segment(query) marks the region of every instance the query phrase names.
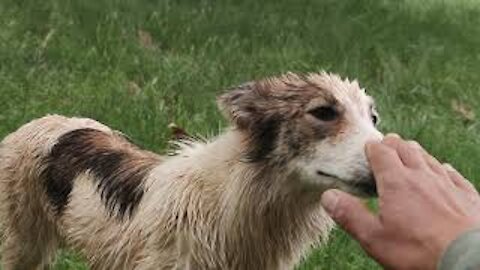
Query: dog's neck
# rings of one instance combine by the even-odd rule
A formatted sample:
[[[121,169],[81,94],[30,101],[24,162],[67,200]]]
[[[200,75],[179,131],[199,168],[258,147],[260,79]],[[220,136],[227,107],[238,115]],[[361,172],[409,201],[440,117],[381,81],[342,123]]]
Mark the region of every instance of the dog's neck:
[[[204,148],[198,152],[198,157],[205,157],[202,162],[206,167],[198,168],[208,174],[213,171],[215,177],[211,177],[206,181],[214,181],[226,191],[231,191],[238,196],[242,196],[239,201],[252,196],[261,200],[262,204],[274,203],[279,204],[278,200],[283,201],[288,198],[294,198],[295,201],[307,204],[318,202],[323,191],[320,187],[314,187],[307,182],[302,180],[299,174],[288,164],[274,164],[267,159],[255,162],[252,162],[245,158],[245,154],[248,142],[247,136],[241,131],[233,129],[226,132],[210,143],[206,144]],[[256,205],[257,212],[260,205]]]
[[[198,151],[198,157],[204,157],[200,162],[206,166],[199,166],[203,181],[209,182],[209,186],[217,186],[217,214],[220,219],[216,220],[218,237],[233,249],[243,252],[252,252],[247,254],[237,255],[251,261],[252,266],[258,267],[259,263],[266,263],[265,268],[283,268],[285,262],[298,260],[303,254],[292,254],[298,250],[308,250],[313,243],[324,238],[332,225],[319,203],[321,191],[305,189],[294,170],[268,165],[268,162],[248,162],[243,159],[246,140],[245,134],[237,130],[230,130]],[[303,249],[297,247],[303,245]]]

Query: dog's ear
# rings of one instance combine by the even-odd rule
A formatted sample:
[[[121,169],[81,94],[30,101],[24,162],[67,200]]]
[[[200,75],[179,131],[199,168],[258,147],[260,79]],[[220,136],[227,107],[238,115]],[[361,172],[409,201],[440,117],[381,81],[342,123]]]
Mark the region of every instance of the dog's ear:
[[[262,114],[259,106],[264,98],[261,94],[258,84],[254,82],[248,82],[228,90],[217,98],[217,102],[220,109],[227,118],[229,120],[237,127],[241,129],[250,129],[255,122],[258,121]]]
[[[253,81],[245,83],[226,91],[226,93],[218,97],[218,104],[221,110],[228,119],[236,126],[241,129],[249,129],[261,123],[287,115],[292,112],[292,106],[290,106],[288,100],[297,100],[301,91],[295,91],[298,89],[306,87],[305,78],[293,73],[289,72],[281,76],[267,78],[257,81]],[[289,90],[296,89],[294,92]]]
[[[237,128],[246,132],[248,145],[245,154],[245,160],[253,162],[264,160],[274,150],[281,121],[275,110],[268,110],[274,105],[275,101],[271,97],[271,90],[270,85],[259,82],[249,82],[236,87],[228,91],[224,94],[218,97],[218,103],[220,108],[224,114]]]

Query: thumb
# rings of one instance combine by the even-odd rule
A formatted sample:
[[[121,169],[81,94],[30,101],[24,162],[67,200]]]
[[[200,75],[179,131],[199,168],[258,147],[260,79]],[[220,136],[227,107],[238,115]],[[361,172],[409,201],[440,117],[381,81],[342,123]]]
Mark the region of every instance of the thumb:
[[[360,242],[364,243],[368,241],[375,230],[380,228],[380,224],[378,218],[370,212],[361,200],[347,193],[335,189],[333,190],[329,190],[323,193],[321,199],[321,204],[336,223]]]

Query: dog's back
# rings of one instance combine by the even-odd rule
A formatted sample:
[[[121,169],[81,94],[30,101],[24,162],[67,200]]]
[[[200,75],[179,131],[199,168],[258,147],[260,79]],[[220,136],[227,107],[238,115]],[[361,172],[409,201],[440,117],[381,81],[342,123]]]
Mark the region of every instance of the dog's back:
[[[77,230],[81,234],[82,227],[95,226],[100,230],[103,222],[110,218],[123,218],[132,214],[142,197],[143,193],[142,182],[148,169],[158,163],[160,158],[154,154],[138,149],[121,135],[96,121],[79,118],[68,118],[60,116],[48,116],[28,123],[5,138],[0,147],[0,215],[5,233],[2,256],[5,270],[16,269],[35,269],[47,264],[60,242],[75,242],[75,238],[63,239],[72,233],[64,230]],[[83,204],[77,204],[84,209],[69,209],[71,200],[84,200]],[[70,213],[78,213],[86,218],[77,221]],[[88,243],[72,243],[82,249],[87,248]],[[101,210],[89,208],[92,204],[96,207],[103,206]],[[102,232],[98,234],[117,234],[113,231]],[[97,203],[88,203],[94,199]],[[79,224],[65,224],[66,222]]]

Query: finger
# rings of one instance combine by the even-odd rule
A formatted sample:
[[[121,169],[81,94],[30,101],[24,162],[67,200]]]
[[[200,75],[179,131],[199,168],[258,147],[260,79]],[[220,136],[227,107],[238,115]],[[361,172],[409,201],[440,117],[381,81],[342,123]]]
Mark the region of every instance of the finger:
[[[422,168],[428,166],[422,154],[415,148],[405,141],[398,137],[393,135],[387,135],[382,142],[383,143],[396,150],[402,162],[406,167],[414,169],[418,168]]]
[[[395,150],[381,143],[370,142],[366,146],[366,154],[373,172],[375,179],[379,196],[381,196],[388,187],[395,189],[399,186],[396,184],[398,178],[394,177],[390,177],[405,169],[405,167],[400,159],[400,158]]]
[[[427,152],[418,142],[414,141],[408,141],[407,143],[412,147],[416,149],[421,153],[427,164],[431,169],[433,171],[439,174],[445,174],[445,169],[443,165],[434,157]]]
[[[467,192],[471,192],[477,194],[478,194],[478,192],[475,188],[471,182],[466,179],[451,165],[447,163],[446,163],[442,165],[445,169],[448,175],[454,184],[459,188]]]
[[[440,179],[446,179],[446,181],[441,181],[442,184],[446,184],[448,188],[452,188],[456,185],[454,180],[452,179],[451,178],[447,170],[446,166],[438,161],[436,158],[431,155],[417,142],[413,141],[408,142],[413,148],[414,146],[417,150],[421,152],[430,169],[435,173],[442,176],[444,176],[439,178]]]
[[[328,190],[322,194],[321,203],[327,212],[337,224],[361,243],[365,243],[369,241],[370,237],[376,230],[380,229],[380,223],[377,217],[372,214],[362,202],[361,200],[347,193],[337,190]]]

